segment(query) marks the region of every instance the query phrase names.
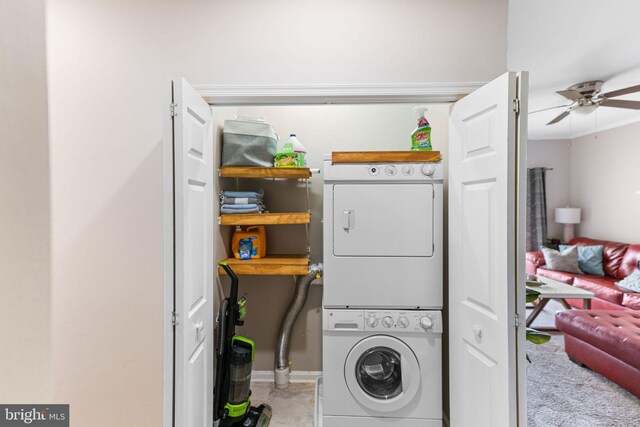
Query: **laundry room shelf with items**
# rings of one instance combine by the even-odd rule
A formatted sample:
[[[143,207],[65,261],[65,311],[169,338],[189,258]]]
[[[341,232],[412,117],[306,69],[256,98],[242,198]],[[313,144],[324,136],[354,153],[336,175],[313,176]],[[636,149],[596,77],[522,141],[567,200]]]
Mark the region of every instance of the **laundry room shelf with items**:
[[[309,254],[297,254],[295,255],[272,255],[262,258],[247,260],[241,260],[234,258],[229,258],[226,261],[236,274],[251,275],[304,275],[308,273],[309,263]],[[218,270],[220,274],[227,274],[220,266]]]
[[[263,167],[241,166],[223,166],[219,173],[220,177],[239,178],[272,178],[295,179],[305,179],[311,177],[311,170],[308,168],[285,168]]]
[[[221,214],[218,219],[219,225],[236,226],[281,225],[305,225],[307,241],[307,254],[268,254],[261,258],[255,258],[242,260],[232,257],[225,260],[237,274],[250,275],[304,275],[308,273],[310,258],[309,231],[308,227],[311,221],[311,215],[309,205],[309,190],[308,181],[312,174],[310,168],[286,168],[243,166],[222,166],[219,171],[219,177],[224,178],[253,179],[296,180],[304,181],[306,193],[306,211],[300,212],[273,212],[242,214]],[[227,274],[223,268],[218,268],[219,274]]]
[[[293,212],[291,213],[266,213],[244,214],[240,215],[232,214],[221,214],[220,219],[220,225],[278,225],[301,224],[310,224],[310,212]]]

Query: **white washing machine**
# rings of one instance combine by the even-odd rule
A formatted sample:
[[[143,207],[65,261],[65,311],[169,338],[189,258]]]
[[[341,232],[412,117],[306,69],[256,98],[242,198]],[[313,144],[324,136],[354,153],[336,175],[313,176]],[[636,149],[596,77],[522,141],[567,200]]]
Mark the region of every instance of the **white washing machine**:
[[[443,167],[442,163],[370,163],[332,164],[330,155],[326,155],[324,163],[323,256],[325,266],[323,303],[326,308],[442,309],[443,301]]]
[[[440,311],[408,310],[369,310],[323,309],[323,427],[373,427],[394,425],[405,427],[442,427],[442,317]]]

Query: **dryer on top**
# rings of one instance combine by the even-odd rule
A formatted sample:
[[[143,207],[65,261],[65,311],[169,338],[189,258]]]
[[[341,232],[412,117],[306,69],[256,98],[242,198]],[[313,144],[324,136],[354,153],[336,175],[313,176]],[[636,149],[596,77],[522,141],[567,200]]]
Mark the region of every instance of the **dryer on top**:
[[[324,169],[324,287],[324,307],[442,308],[442,268],[443,172],[441,163],[348,163],[332,164],[330,155],[325,158]]]

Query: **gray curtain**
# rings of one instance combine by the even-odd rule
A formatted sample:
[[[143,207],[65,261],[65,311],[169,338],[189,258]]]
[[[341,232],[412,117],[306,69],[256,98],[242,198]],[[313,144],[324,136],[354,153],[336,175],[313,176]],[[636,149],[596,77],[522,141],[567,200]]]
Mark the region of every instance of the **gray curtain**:
[[[545,168],[538,167],[528,169],[527,186],[527,227],[526,245],[527,251],[539,251],[541,246],[545,245],[547,238],[547,216],[546,199]]]

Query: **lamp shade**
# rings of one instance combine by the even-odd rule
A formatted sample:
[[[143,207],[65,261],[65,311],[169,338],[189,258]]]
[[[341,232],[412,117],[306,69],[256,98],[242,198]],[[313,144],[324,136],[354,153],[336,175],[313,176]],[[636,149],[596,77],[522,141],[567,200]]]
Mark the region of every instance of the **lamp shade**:
[[[574,208],[567,207],[563,208],[555,208],[555,222],[563,224],[579,224],[581,221],[581,208]]]

